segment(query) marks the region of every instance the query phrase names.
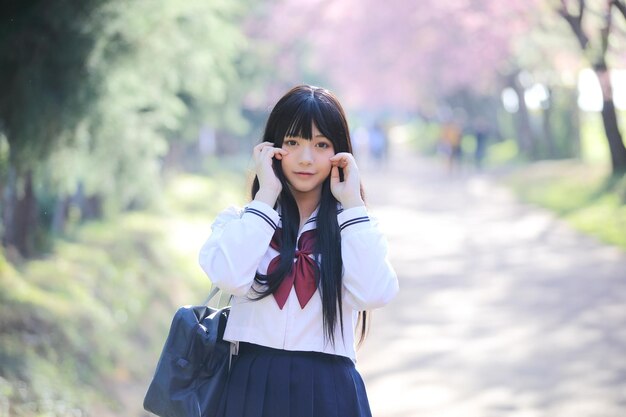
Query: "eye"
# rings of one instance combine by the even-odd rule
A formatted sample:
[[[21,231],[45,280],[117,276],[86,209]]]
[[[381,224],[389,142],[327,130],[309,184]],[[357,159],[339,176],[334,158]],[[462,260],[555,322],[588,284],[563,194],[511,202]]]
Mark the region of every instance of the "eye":
[[[329,149],[332,145],[330,143],[326,142],[319,142],[315,145],[318,147],[324,149]]]
[[[283,144],[286,146],[293,146],[297,145],[297,142],[295,140],[289,139],[290,140],[285,140]]]

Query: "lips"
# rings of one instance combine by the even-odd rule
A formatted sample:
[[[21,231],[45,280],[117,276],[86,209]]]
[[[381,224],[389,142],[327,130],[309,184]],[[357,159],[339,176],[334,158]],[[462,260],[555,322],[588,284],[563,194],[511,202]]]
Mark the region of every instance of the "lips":
[[[296,175],[308,177],[309,176],[313,176],[314,174],[315,173],[303,172],[295,172]]]

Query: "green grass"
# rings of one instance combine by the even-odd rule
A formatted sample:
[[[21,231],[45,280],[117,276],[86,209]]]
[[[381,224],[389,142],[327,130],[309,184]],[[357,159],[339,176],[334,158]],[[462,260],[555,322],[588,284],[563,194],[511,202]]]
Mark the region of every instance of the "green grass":
[[[215,170],[210,177],[182,174],[170,178],[158,210],[126,213],[109,220],[88,223],[72,231],[70,235],[56,241],[53,254],[13,266],[0,251],[0,417],[8,410],[11,417],[34,416],[112,415],[141,416],[141,404],[174,312],[179,305],[202,302],[210,288],[210,282],[197,265],[197,251],[209,234],[211,222],[217,212],[230,204],[241,204],[245,199],[245,179],[230,172]]]
[[[487,153],[485,157],[484,165],[488,167],[496,167],[505,165],[510,166],[518,164],[522,161],[520,156],[517,144],[514,139],[508,139],[500,142],[493,143],[489,145]]]
[[[593,164],[610,163],[610,155],[607,141],[603,125],[601,114],[596,112],[590,112],[586,113],[581,113],[581,153],[583,161]],[[626,126],[626,113],[622,113],[617,116],[621,116],[621,126]]]
[[[514,167],[512,172],[504,181],[525,201],[550,209],[577,229],[593,236],[604,242],[621,247],[626,249],[626,178],[610,178],[610,157],[600,113],[581,113],[581,156],[580,161],[569,160],[536,162],[527,164],[516,156],[516,146],[513,139],[491,145],[488,151],[486,165],[490,167],[503,166]],[[626,112],[620,112],[618,116],[623,130],[626,125]]]
[[[619,179],[610,179],[609,168],[604,164],[587,164],[575,161],[551,161],[537,163],[519,168],[505,180],[523,200],[550,209],[577,229],[596,237],[601,241],[626,249],[626,177]]]

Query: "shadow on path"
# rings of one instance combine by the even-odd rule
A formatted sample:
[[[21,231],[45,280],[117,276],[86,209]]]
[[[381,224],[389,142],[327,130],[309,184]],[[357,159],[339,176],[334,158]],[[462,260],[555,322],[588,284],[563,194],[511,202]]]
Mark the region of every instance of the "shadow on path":
[[[374,417],[493,417],[497,416],[518,417],[626,417],[626,253],[575,232],[547,212],[518,202],[506,191],[485,176],[464,174],[450,177],[439,164],[397,151],[386,169],[362,170],[370,210],[378,217],[390,243],[391,259],[400,277],[401,293],[388,307],[374,312],[370,336],[359,353],[359,367],[367,384]]]

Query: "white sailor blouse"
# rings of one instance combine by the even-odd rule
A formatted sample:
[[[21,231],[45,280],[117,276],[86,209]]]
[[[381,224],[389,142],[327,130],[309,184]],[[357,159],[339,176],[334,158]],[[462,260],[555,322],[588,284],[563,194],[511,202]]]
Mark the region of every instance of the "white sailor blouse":
[[[285,291],[285,299],[269,296],[259,300],[253,289],[256,272],[266,274],[271,263],[279,254],[271,242],[277,228],[281,227],[280,214],[270,206],[258,201],[252,201],[243,210],[232,207],[219,214],[212,226],[212,233],[200,250],[199,263],[214,284],[223,291],[233,295],[232,306],[224,336],[226,340],[234,342],[247,342],[279,349],[298,351],[315,351],[345,356],[356,361],[354,336],[358,312],[383,307],[398,293],[398,279],[387,258],[387,242],[363,206],[338,211],[338,221],[341,231],[341,245],[343,265],[343,296],[342,300],[343,336],[338,319],[335,331],[335,341],[334,345],[324,337],[322,303],[319,290],[315,289],[313,295],[304,300],[296,292],[293,285]],[[317,209],[298,232],[297,245],[301,243],[303,234],[316,228]],[[302,255],[296,250],[296,257]],[[306,256],[315,257],[307,252]]]

